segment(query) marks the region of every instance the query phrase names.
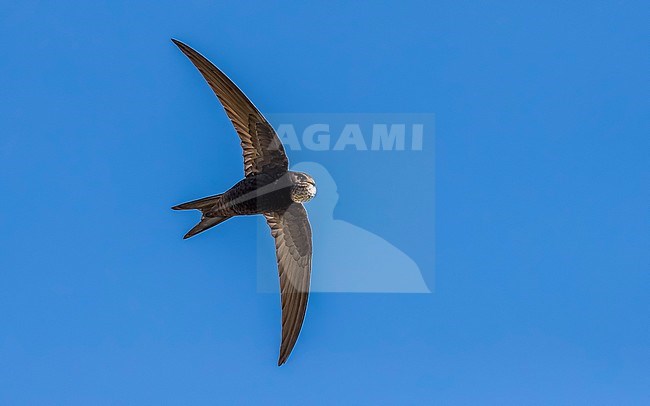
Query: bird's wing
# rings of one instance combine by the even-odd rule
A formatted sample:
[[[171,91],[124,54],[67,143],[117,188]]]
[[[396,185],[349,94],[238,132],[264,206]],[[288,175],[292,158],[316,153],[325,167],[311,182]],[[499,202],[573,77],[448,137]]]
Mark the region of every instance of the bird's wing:
[[[298,203],[294,203],[283,213],[264,214],[268,223],[275,241],[281,293],[282,315],[282,337],[278,365],[282,365],[286,360],[294,347],[302,326],[307,306],[310,282],[312,253],[312,238],[311,229],[304,206]]]
[[[203,56],[187,45],[179,41],[171,39],[191,61],[199,71],[217,96],[240,138],[244,161],[244,170],[246,176],[259,173],[263,171],[288,171],[288,160],[283,147],[280,141],[272,127],[259,111],[237,86],[221,71]]]

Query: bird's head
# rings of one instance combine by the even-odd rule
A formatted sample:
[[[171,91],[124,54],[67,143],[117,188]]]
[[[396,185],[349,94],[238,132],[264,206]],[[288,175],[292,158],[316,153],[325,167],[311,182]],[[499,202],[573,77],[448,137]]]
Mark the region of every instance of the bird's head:
[[[291,183],[291,199],[297,203],[303,203],[308,201],[315,197],[317,191],[314,179],[308,174],[301,172],[289,172]]]

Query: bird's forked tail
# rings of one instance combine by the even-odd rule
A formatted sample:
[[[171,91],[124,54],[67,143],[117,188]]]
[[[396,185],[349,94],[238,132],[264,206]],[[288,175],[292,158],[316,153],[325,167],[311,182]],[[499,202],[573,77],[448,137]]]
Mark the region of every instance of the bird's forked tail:
[[[185,235],[183,239],[189,238],[213,227],[225,221],[231,217],[229,216],[207,216],[207,214],[221,198],[222,195],[215,195],[188,202],[172,207],[173,210],[189,210],[193,209],[200,210],[202,214],[201,221],[197,224],[189,231]]]

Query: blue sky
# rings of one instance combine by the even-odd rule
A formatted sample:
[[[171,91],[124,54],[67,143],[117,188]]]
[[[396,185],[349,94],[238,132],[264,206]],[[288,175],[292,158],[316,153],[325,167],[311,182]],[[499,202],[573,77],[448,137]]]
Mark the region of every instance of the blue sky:
[[[0,2],[0,224],[3,230],[0,264],[0,403],[9,405],[222,404],[615,404],[636,405],[649,403],[650,339],[648,313],[649,226],[648,5],[644,2],[428,2],[287,4],[271,2],[162,2]],[[378,185],[372,174],[394,165],[396,192],[410,161],[398,154],[328,157],[327,168],[337,180],[339,202],[333,216],[382,236],[412,257],[417,260],[432,294],[313,294],[305,326],[291,359],[278,369],[279,314],[278,295],[258,293],[256,257],[251,252],[257,222],[252,218],[234,219],[189,242],[180,240],[197,216],[169,211],[171,205],[224,190],[242,176],[240,150],[225,114],[186,58],[168,41],[171,36],[187,42],[223,68],[265,113],[435,113],[435,169],[422,175],[421,201],[435,201],[434,209],[395,213],[403,196]],[[296,151],[290,157],[293,162],[313,158]]]

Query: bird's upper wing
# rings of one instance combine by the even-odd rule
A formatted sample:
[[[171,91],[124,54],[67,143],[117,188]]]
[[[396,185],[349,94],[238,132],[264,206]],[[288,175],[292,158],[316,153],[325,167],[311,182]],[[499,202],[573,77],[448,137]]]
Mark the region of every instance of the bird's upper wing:
[[[244,161],[244,170],[246,176],[259,173],[263,171],[288,171],[288,160],[283,147],[275,132],[271,126],[259,111],[237,86],[221,71],[203,56],[187,45],[179,41],[171,39],[191,61],[199,71],[217,96],[240,138]]]
[[[282,316],[282,337],[278,365],[282,365],[286,360],[294,347],[302,326],[307,306],[310,282],[312,253],[312,234],[306,211],[302,204],[295,203],[282,213],[265,214],[268,223],[275,241],[281,292]]]

